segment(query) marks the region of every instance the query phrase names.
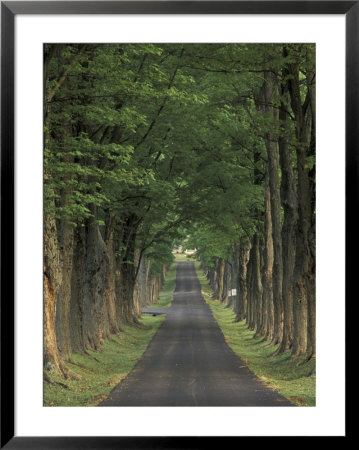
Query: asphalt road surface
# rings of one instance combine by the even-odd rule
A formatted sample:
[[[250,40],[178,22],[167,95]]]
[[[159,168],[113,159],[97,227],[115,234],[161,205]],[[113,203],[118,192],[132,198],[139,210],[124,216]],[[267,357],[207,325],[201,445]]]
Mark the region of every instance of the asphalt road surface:
[[[129,375],[113,389],[109,396],[100,406],[293,406],[288,400],[263,385],[226,343],[223,335],[208,306],[202,297],[200,285],[192,262],[178,261],[176,287],[172,306],[164,310],[152,309],[156,313],[165,312],[167,317],[142,357]]]

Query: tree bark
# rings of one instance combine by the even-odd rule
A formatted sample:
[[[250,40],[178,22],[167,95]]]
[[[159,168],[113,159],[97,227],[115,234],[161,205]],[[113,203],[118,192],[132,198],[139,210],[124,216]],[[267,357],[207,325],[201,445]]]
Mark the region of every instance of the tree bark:
[[[60,354],[63,360],[68,361],[72,360],[71,336],[70,329],[70,305],[74,241],[74,226],[70,221],[72,218],[72,214],[67,212],[61,220],[60,229],[60,258],[62,269],[62,282],[59,291],[57,300],[56,321],[57,341]],[[69,139],[72,135],[72,126],[70,122],[66,120],[63,127],[63,145],[64,153],[63,162],[66,164],[72,164],[74,160],[73,156],[69,155]],[[63,178],[64,186],[62,190],[60,203],[65,212],[68,207],[72,189],[70,184],[71,178],[70,174],[65,174]],[[71,111],[67,103],[63,108],[71,115]],[[68,87],[68,82],[65,81],[63,86]]]
[[[135,283],[133,301],[135,318],[136,316],[137,320],[141,315],[141,289],[139,275],[140,267],[142,258],[139,250],[137,248],[135,251],[134,265],[135,263],[135,272],[137,273],[137,277],[135,274]],[[155,287],[155,292],[156,290],[156,285]],[[138,266],[138,270],[136,269]],[[156,291],[155,294],[156,296]]]
[[[57,341],[60,354],[63,360],[68,361],[72,361],[71,333],[70,332],[70,304],[72,284],[72,271],[73,261],[74,239],[74,226],[63,219],[62,224],[61,243],[60,252],[62,271],[62,281],[58,293],[56,315],[56,321]]]
[[[121,246],[125,249],[118,261],[118,270],[119,276],[117,280],[117,294],[119,301],[119,310],[121,323],[135,325],[139,324],[137,317],[136,308],[134,302],[134,291],[136,279],[135,254],[135,245],[137,228],[135,216],[131,216],[126,219],[123,227],[122,242]]]
[[[109,286],[108,280],[109,266],[109,256],[106,246],[96,222],[97,216],[96,208],[92,208],[93,216],[87,220],[86,235],[86,245],[87,251],[86,255],[85,268],[84,299],[84,336],[86,348],[100,351],[102,345],[104,341],[105,329],[105,323],[107,313],[105,300],[108,296]]]
[[[247,274],[248,275],[247,279],[248,291],[248,325],[251,330],[257,330],[257,318],[258,300],[262,295],[262,287],[260,271],[260,257],[259,238],[256,233],[253,238],[252,247],[250,253],[249,266]]]
[[[292,345],[294,337],[293,297],[293,276],[295,261],[295,253],[296,237],[295,230],[297,218],[297,202],[295,188],[295,182],[293,170],[293,163],[289,147],[287,135],[287,112],[289,109],[288,94],[283,86],[281,108],[279,114],[279,118],[282,125],[282,133],[279,139],[279,143],[280,163],[282,176],[281,181],[281,199],[284,216],[282,231],[283,263],[283,283],[282,288],[283,292],[284,320],[283,338],[280,346],[277,352],[283,352],[290,349]]]
[[[56,335],[56,301],[62,280],[62,275],[60,265],[60,261],[56,221],[53,212],[55,208],[53,199],[46,201],[44,206],[43,217],[43,270],[44,272],[43,285],[43,365],[46,370],[57,373],[65,377],[67,374],[64,365],[59,356]],[[48,148],[50,136],[50,106],[47,101],[49,78],[48,80],[49,66],[53,54],[53,50],[48,53],[45,50],[44,55],[44,117],[46,118],[44,122],[44,151]],[[44,182],[51,186],[51,176],[45,164],[44,167]]]
[[[121,330],[119,324],[117,320],[118,317],[116,309],[116,266],[115,245],[115,241],[114,237],[116,221],[114,215],[111,215],[108,222],[106,234],[106,238],[109,262],[108,283],[108,289],[107,306],[108,318],[109,334],[119,334]]]
[[[238,312],[236,317],[236,321],[241,321],[246,319],[247,305],[247,271],[247,267],[249,259],[251,244],[249,239],[242,239],[239,249],[239,290],[238,301],[239,305]]]
[[[61,271],[55,218],[45,211],[44,212],[44,302],[44,315],[43,319],[44,333],[44,368],[61,374],[63,376],[67,376],[58,352],[55,321],[55,311],[56,299],[61,283]]]
[[[310,253],[309,258],[308,285],[308,290],[309,294],[308,299],[308,347],[307,352],[309,357],[313,359],[316,358],[316,274],[316,227],[315,204],[315,163],[312,168],[309,169],[309,176],[311,203],[311,220],[308,234],[309,248]],[[314,70],[309,70],[307,75],[308,81],[308,93],[310,101],[310,108],[309,110],[311,122],[311,133],[309,151],[309,156],[315,157],[316,149],[316,93],[315,74]]]
[[[74,353],[85,354],[86,352],[83,327],[84,315],[83,307],[84,309],[84,280],[85,274],[84,272],[86,256],[86,239],[84,227],[76,227],[74,237],[73,271],[72,272],[70,308],[70,324],[71,346]]]
[[[228,294],[231,286],[231,281],[230,277],[231,271],[230,263],[228,261],[224,261],[223,278],[223,287],[222,296],[219,300],[223,303],[227,303],[231,300],[230,299]]]
[[[223,297],[224,281],[224,276],[225,262],[221,259],[219,259],[218,278],[218,295],[217,297],[220,302],[222,302]]]
[[[296,240],[296,256],[294,272],[294,288],[293,292],[294,312],[294,340],[292,350],[292,357],[307,353],[308,349],[308,299],[315,293],[311,291],[311,285],[310,280],[314,278],[313,268],[314,266],[311,253],[309,239],[310,226],[312,221],[311,201],[312,202],[310,187],[309,170],[307,165],[308,139],[308,126],[305,122],[305,116],[306,112],[301,101],[299,75],[299,68],[297,63],[288,64],[288,71],[290,75],[289,88],[292,108],[294,112],[297,143],[296,148],[298,179],[298,216]]]
[[[249,328],[251,328],[253,323],[253,318],[252,314],[253,310],[253,306],[252,301],[253,297],[252,288],[253,266],[253,261],[254,257],[253,255],[255,250],[253,246],[253,241],[252,239],[252,244],[250,250],[248,262],[247,267],[246,277],[247,295],[247,302],[245,315],[246,317],[246,324],[247,324]]]
[[[273,291],[274,313],[274,332],[272,344],[280,343],[283,336],[283,302],[282,291],[283,269],[281,229],[281,206],[280,195],[279,172],[279,154],[278,143],[275,139],[271,129],[266,133],[265,142],[267,151],[271,205],[272,229],[274,255],[273,276]],[[276,109],[271,106],[275,102],[276,80],[272,72],[267,71],[264,75],[265,80],[264,87],[265,110],[269,117],[273,118],[275,123],[278,119],[278,114]]]
[[[240,288],[239,283],[239,257],[240,259],[239,252],[240,245],[239,242],[234,242],[233,247],[233,257],[231,270],[232,288],[236,290],[236,295],[232,296],[231,305],[236,317],[237,318],[239,311],[239,292]]]
[[[274,315],[273,292],[273,263],[274,259],[273,252],[272,222],[269,181],[268,167],[265,175],[264,198],[265,208],[264,231],[264,252],[263,250],[264,267],[262,275],[263,295],[263,323],[262,328],[260,331],[266,338],[271,341],[274,335]]]
[[[264,298],[263,294],[263,290],[262,275],[264,271],[263,243],[263,239],[258,236],[258,262],[259,268],[258,277],[260,281],[260,294],[256,296],[255,300],[256,304],[256,308],[255,329],[256,333],[255,333],[254,337],[258,337],[264,334],[265,306],[263,302]]]

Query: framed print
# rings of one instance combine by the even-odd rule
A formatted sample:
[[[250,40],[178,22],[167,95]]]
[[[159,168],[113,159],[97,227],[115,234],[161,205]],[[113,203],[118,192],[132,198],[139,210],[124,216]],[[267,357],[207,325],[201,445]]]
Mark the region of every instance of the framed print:
[[[1,448],[192,448],[236,442],[243,437],[347,436],[345,409],[345,298],[351,287],[355,268],[350,257],[357,247],[357,220],[352,212],[358,201],[358,52],[359,5],[357,1],[141,1],[1,1]],[[268,374],[252,355],[253,344],[270,365],[271,358],[281,358],[281,366]],[[243,328],[241,341],[229,333],[239,322]],[[173,303],[157,306],[152,304],[167,295]],[[89,377],[101,365],[101,381]],[[142,338],[148,343],[136,350]],[[293,370],[287,378],[284,369]]]

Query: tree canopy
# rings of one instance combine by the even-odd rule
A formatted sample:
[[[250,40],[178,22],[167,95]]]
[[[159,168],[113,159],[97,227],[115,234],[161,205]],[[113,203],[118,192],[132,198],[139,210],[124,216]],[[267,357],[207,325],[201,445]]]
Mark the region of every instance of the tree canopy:
[[[171,264],[173,244],[189,239],[186,245],[194,247],[215,288],[225,297],[223,282],[234,285],[239,293],[233,301],[239,319],[247,318],[250,327],[260,330],[273,342],[283,342],[283,348],[314,357],[315,203],[315,46],[311,44],[44,44],[44,242],[45,310],[49,347],[45,349],[45,365],[61,369],[61,358],[69,359],[73,350],[97,349],[108,335],[121,329],[121,323],[136,323],[140,313],[134,294],[142,264],[146,264],[154,278],[163,276],[162,267]],[[253,296],[263,305],[255,313],[247,308]],[[77,321],[70,319],[70,311],[77,311]],[[222,264],[232,268],[220,273]]]

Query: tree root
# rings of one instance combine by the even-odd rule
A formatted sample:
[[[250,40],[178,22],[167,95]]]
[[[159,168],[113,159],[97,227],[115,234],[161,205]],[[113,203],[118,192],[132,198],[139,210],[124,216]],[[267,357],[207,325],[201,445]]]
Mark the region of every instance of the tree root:
[[[298,366],[304,365],[305,364],[311,361],[316,360],[316,356],[314,355],[306,355],[303,360],[298,362],[297,365]],[[314,369],[314,374],[315,372],[315,367],[314,367],[308,376],[310,376]]]
[[[281,349],[281,347],[277,347],[279,348],[273,352],[270,356],[273,357],[280,355],[282,353],[283,353],[284,350]]]
[[[63,365],[62,369],[64,373],[65,378],[71,380],[81,380],[82,378],[82,377],[74,372],[70,369],[64,366]]]
[[[83,364],[76,362],[71,362],[71,364],[75,365],[75,366],[80,368],[83,369],[87,370],[86,366],[83,365]]]
[[[271,348],[277,344],[278,343],[274,340],[273,340],[263,348],[266,348],[264,349]]]
[[[137,318],[133,318],[131,325],[136,327],[140,329],[144,329],[145,328],[144,324],[140,322]]]
[[[94,356],[89,353],[85,350],[84,355],[85,355],[91,359],[99,363],[100,361]]]
[[[290,350],[290,347],[287,348],[284,344],[281,344],[278,348],[273,354],[272,356],[277,356],[284,353],[289,350]]]
[[[50,376],[51,374],[58,375],[63,378],[65,379],[69,379],[78,380],[82,378],[81,376],[75,373],[70,369],[68,368],[63,360],[59,358],[56,359],[56,360],[52,362],[48,361],[46,365],[44,367],[44,374],[48,374]]]
[[[43,381],[47,383],[55,386],[59,386],[66,389],[70,389],[68,388],[70,387],[65,384],[57,381],[51,380],[51,379],[44,371],[43,377]]]
[[[299,362],[296,363],[296,367],[299,367],[307,363],[308,362],[308,358],[306,357],[303,358],[297,361]],[[301,358],[299,357],[304,355],[298,355],[298,358]]]

